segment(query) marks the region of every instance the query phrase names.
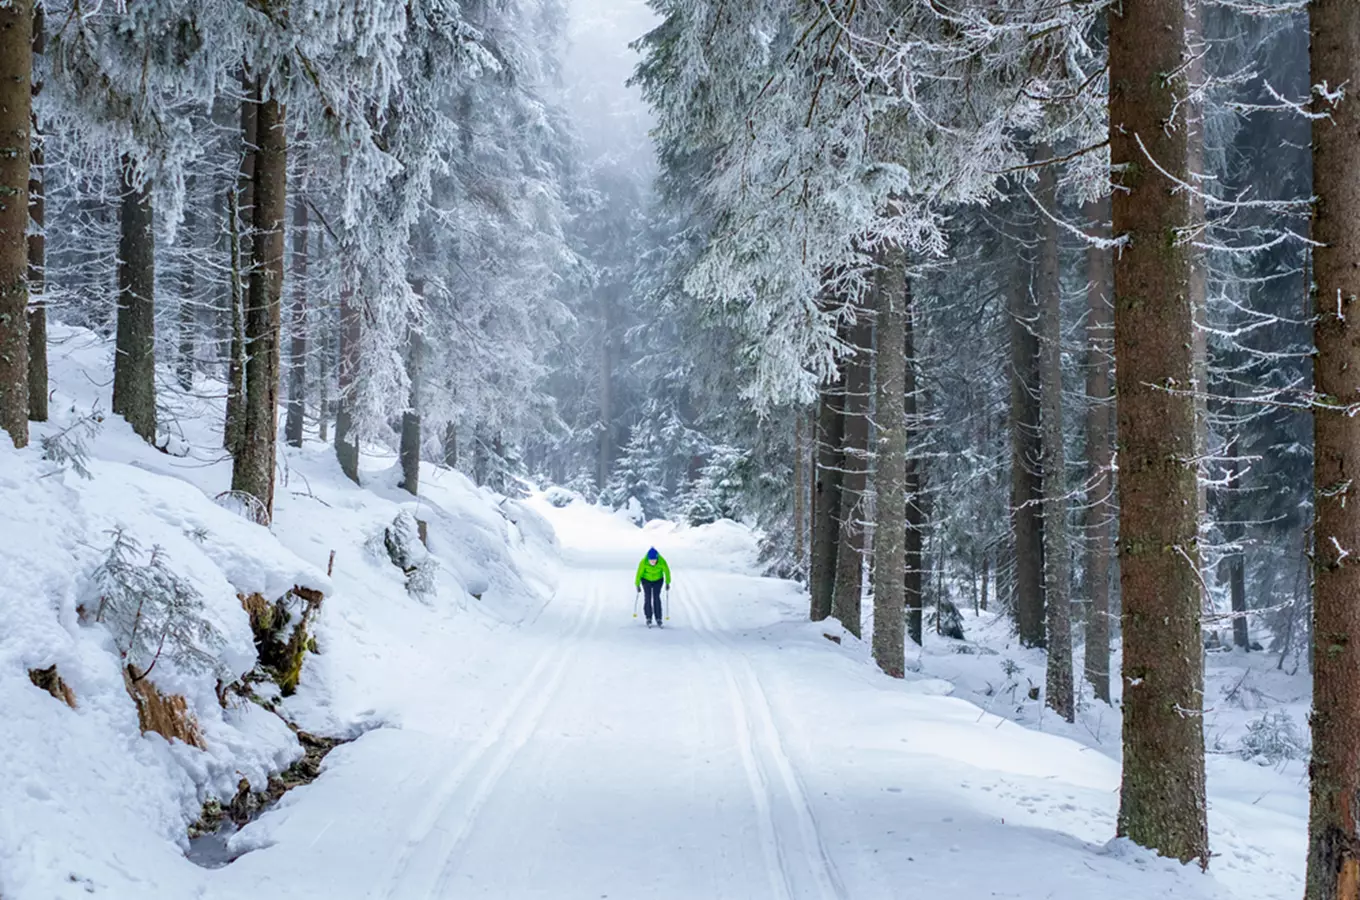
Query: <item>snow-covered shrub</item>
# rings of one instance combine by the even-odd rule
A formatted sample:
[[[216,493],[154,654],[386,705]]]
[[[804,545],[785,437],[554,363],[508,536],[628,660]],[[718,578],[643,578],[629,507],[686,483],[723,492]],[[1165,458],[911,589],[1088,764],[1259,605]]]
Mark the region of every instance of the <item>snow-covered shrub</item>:
[[[965,640],[963,617],[956,604],[942,597],[935,608],[928,615],[928,624],[936,629],[939,634],[955,640]]]
[[[147,552],[121,528],[110,531],[113,541],[102,563],[91,573],[89,600],[84,606],[87,616],[108,626],[123,661],[140,677],[147,675],[164,655],[186,672],[208,672],[220,668],[218,655],[226,643],[221,633],[204,616],[204,599],[194,585],[171,569],[162,547],[156,546]]]
[[[568,491],[572,492],[591,504],[596,503],[600,496],[599,488],[596,483],[594,475],[584,472],[579,472],[568,479],[563,487]]]
[[[89,480],[93,477],[87,468],[88,456],[88,442],[96,436],[103,421],[102,415],[96,413],[78,419],[59,433],[40,437],[43,458],[63,468],[69,468],[82,478]]]
[[[1241,739],[1238,753],[1244,759],[1266,765],[1273,765],[1285,760],[1300,759],[1308,755],[1307,741],[1299,732],[1292,717],[1285,710],[1273,710],[1247,725],[1247,732]]]
[[[544,493],[544,499],[551,505],[556,508],[564,508],[581,498],[578,494],[573,491],[563,487],[554,486],[547,489]]]
[[[630,496],[622,506],[622,511],[627,519],[635,525],[642,526],[647,519],[643,504],[635,497]]]

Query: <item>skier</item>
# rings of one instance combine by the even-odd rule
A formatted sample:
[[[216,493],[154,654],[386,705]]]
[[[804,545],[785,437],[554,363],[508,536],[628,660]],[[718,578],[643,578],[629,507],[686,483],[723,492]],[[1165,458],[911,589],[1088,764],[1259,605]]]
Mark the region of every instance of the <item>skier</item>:
[[[668,565],[655,548],[651,548],[638,565],[635,581],[635,585],[638,591],[645,591],[644,611],[650,628],[655,617],[656,626],[663,627],[661,591],[664,582],[666,590],[670,590],[671,573]]]

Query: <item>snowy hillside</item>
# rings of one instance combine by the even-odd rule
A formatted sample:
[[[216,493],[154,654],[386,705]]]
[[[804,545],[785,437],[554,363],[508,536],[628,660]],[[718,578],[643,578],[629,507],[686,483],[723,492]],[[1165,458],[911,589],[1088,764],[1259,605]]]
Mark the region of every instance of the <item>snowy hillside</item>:
[[[392,460],[370,459],[363,489],[344,479],[328,446],[317,444],[287,455],[272,528],[265,529],[213,500],[230,485],[230,461],[220,450],[221,390],[202,384],[198,396],[171,396],[169,453],[160,453],[137,438],[121,418],[104,416],[111,346],[84,330],[53,328],[53,416],[25,452],[0,447],[0,573],[0,705],[6,724],[0,747],[0,895],[6,899],[81,896],[184,898],[204,885],[205,872],[184,858],[189,828],[210,799],[228,805],[245,781],[252,792],[264,791],[270,778],[303,756],[304,747],[287,723],[317,735],[349,738],[371,729],[416,726],[408,698],[415,685],[436,683],[446,691],[452,634],[485,646],[489,635],[536,615],[553,592],[558,571],[555,539],[545,523],[521,504],[480,491],[459,474],[429,468],[419,503],[393,487]],[[168,579],[199,599],[205,629],[190,641],[211,658],[198,662],[194,652],[128,659],[145,678],[129,687],[120,658],[130,634],[100,602],[109,587],[97,580],[115,542],[115,529],[137,544],[129,560],[136,572],[151,573],[153,548]],[[284,697],[262,669],[247,607],[253,595],[271,604],[283,599],[293,618],[278,624],[287,638],[308,602],[325,595],[310,622],[297,693]],[[427,524],[429,545],[439,564],[426,567],[430,590],[416,597],[382,545],[383,533],[404,510]],[[147,684],[171,705],[181,695],[197,748],[141,730],[132,692]],[[38,437],[62,437],[45,452]],[[53,665],[60,683],[43,678]],[[166,630],[142,626],[156,639]]]

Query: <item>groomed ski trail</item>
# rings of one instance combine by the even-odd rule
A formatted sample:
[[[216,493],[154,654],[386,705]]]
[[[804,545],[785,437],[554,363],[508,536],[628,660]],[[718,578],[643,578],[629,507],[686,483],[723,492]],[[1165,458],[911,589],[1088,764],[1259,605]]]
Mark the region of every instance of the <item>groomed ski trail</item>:
[[[729,699],[738,728],[739,744],[748,775],[753,801],[761,815],[761,830],[771,878],[772,896],[794,900],[844,900],[847,895],[819,834],[816,821],[800,779],[786,753],[765,692],[748,660],[723,635],[724,625],[702,592],[687,587],[677,592],[686,613],[692,613],[698,634],[708,645],[725,671]]]
[[[420,638],[399,720],[335,751],[319,781],[295,792],[242,834],[252,852],[208,876],[201,900],[336,898],[350,900],[891,900],[905,896],[1141,900],[1220,900],[1212,880],[1108,841],[1114,830],[1118,766],[1072,743],[987,717],[976,705],[939,694],[940,682],[887,680],[836,624],[799,621],[805,599],[788,584],[752,576],[747,561],[700,544],[668,554],[676,571],[665,630],[650,629],[632,615],[634,568],[649,536],[612,531],[589,511],[559,527],[564,564],[555,594],[536,617],[519,626],[464,633],[458,622]]]
[[[404,849],[381,896],[386,900],[413,897],[440,897],[459,849],[475,824],[478,814],[519,751],[526,745],[561,687],[575,641],[598,624],[603,613],[598,578],[586,588],[587,607],[572,630],[562,635],[561,641],[527,673],[500,718],[445,779],[436,796],[410,832]]]

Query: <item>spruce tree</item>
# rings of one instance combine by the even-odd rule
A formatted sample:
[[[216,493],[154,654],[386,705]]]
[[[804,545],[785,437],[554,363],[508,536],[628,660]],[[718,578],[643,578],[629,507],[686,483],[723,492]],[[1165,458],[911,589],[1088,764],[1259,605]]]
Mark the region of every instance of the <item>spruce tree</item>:
[[[1119,533],[1123,650],[1123,767],[1118,833],[1165,856],[1208,864],[1203,719],[1203,652],[1200,623],[1203,601],[1198,542],[1199,506],[1196,404],[1190,388],[1195,382],[1192,223],[1191,197],[1175,183],[1189,184],[1188,86],[1187,10],[1183,0],[1150,0],[1111,8],[1109,15],[1109,128],[1111,163],[1116,179],[1112,210],[1114,238],[1123,242],[1114,265],[1114,325],[1119,461]]]
[[[1308,5],[1311,40],[1310,84],[1314,85],[1312,132],[1314,206],[1311,226],[1315,314],[1314,407],[1313,709],[1311,714],[1310,803],[1306,900],[1355,900],[1360,894],[1360,687],[1360,503],[1354,474],[1360,462],[1360,419],[1352,413],[1360,399],[1355,373],[1360,370],[1360,271],[1355,264],[1360,258],[1360,150],[1360,101],[1352,89],[1360,83],[1360,6],[1344,0],[1314,0]]]

